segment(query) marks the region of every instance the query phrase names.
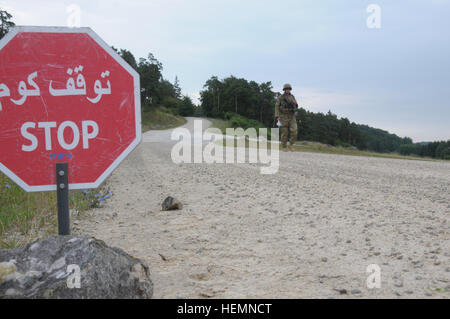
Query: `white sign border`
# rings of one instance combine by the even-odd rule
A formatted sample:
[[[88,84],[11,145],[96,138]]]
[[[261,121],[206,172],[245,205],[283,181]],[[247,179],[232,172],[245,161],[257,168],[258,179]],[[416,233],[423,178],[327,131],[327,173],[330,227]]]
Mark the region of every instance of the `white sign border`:
[[[119,165],[139,144],[142,139],[141,116],[140,83],[140,78],[138,73],[89,27],[74,28],[66,27],[53,27],[31,26],[15,26],[0,40],[0,50],[18,34],[23,32],[60,33],[86,33],[125,69],[131,74],[134,80],[134,88],[136,132],[136,136],[133,141],[99,177],[94,183],[69,183],[69,189],[85,189],[98,188],[106,179]],[[0,162],[0,171],[27,192],[57,191],[55,179],[55,184],[49,185],[31,186],[26,183],[9,169]]]

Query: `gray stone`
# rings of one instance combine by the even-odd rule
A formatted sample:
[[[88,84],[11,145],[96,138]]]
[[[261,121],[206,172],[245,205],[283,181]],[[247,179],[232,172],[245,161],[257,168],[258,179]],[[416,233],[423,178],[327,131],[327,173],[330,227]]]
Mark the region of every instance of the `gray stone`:
[[[57,299],[112,298],[151,298],[153,294],[153,285],[151,281],[148,267],[140,260],[130,256],[121,249],[107,246],[103,241],[86,236],[52,236],[42,240],[36,241],[24,247],[13,249],[0,249],[0,298],[51,298]],[[74,266],[80,270],[80,288],[69,284],[76,283],[74,271],[70,269]]]
[[[166,211],[173,210],[182,209],[183,206],[181,202],[175,198],[170,196],[169,196],[163,201],[162,206],[162,211]]]
[[[394,286],[397,287],[403,287],[403,281],[401,280],[395,280],[394,282]]]
[[[355,294],[361,294],[361,290],[357,289],[354,289],[350,291],[352,292],[350,293]]]

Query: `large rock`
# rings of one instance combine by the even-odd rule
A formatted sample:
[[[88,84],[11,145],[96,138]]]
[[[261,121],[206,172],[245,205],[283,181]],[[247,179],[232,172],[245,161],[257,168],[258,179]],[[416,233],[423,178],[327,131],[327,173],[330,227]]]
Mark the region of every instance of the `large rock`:
[[[10,249],[0,249],[0,298],[151,298],[153,293],[153,285],[150,279],[148,267],[140,260],[130,256],[120,249],[107,246],[103,241],[85,236],[52,236],[42,240],[36,241],[22,248]],[[68,265],[78,265],[80,270],[80,288],[76,288],[76,274],[68,271],[78,267]]]

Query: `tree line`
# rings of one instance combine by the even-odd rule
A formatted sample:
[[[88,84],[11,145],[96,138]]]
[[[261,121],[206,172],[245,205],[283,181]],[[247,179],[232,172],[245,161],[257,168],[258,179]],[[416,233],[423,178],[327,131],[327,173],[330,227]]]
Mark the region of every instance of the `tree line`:
[[[216,76],[212,76],[205,84],[202,91],[200,92],[201,108],[203,115],[208,117],[225,118],[227,119],[234,114],[238,114],[247,118],[257,120],[266,126],[270,126],[273,120],[274,104],[277,95],[272,90],[272,86],[271,82],[267,82],[259,84],[254,81],[248,81],[244,79],[231,76],[220,81]]]
[[[429,157],[442,159],[446,159],[450,160],[450,140],[446,141],[442,141],[419,143],[402,145],[399,149],[399,153],[403,155],[413,155]]]
[[[330,111],[325,114],[318,112],[311,112],[301,107],[298,111],[297,119],[299,122],[298,139],[318,142],[335,146],[355,147],[361,150],[366,150],[378,152],[397,152],[404,155],[411,155],[426,156],[436,158],[450,158],[450,141],[433,142],[427,144],[413,143],[412,139],[408,137],[403,138],[383,130],[352,122],[347,118],[339,118]],[[274,118],[274,105],[280,93],[271,91],[273,88],[271,82],[260,83],[232,76],[219,80],[217,76],[213,76],[206,81],[200,94],[201,112],[204,116],[229,120],[233,127],[273,127],[275,123]]]
[[[173,84],[162,76],[163,67],[162,63],[156,59],[152,53],[149,53],[147,58],[140,58],[138,62],[130,51],[126,49],[117,49],[112,47],[126,62],[138,72],[140,76],[141,102],[143,112],[149,111],[153,108],[160,106],[164,106],[174,113],[184,116],[192,116],[195,112],[195,106],[190,97],[186,95],[182,95],[182,93],[178,78],[176,76]]]

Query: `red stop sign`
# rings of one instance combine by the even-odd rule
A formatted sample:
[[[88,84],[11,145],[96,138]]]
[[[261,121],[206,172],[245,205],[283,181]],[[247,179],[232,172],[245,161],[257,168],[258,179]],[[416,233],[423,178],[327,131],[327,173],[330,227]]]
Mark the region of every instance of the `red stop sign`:
[[[7,34],[0,42],[0,170],[27,191],[45,191],[56,190],[56,178],[55,163],[60,162],[69,162],[69,188],[74,189],[97,188],[119,164],[141,141],[141,121],[139,75],[101,39],[89,28],[29,27],[17,27]]]

